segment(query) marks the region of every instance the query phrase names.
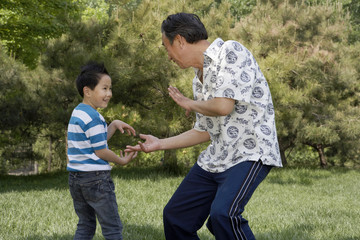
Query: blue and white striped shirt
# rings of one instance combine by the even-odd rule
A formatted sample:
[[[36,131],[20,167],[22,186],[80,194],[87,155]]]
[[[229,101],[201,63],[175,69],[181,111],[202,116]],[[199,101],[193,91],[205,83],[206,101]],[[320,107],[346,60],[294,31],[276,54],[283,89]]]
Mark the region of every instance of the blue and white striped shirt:
[[[107,125],[102,115],[89,105],[82,103],[80,103],[73,111],[69,122],[67,139],[68,147],[67,153],[69,161],[67,168],[68,171],[98,171],[111,170],[111,167],[108,162],[100,158],[95,154],[95,150],[100,150],[108,147],[107,144]]]

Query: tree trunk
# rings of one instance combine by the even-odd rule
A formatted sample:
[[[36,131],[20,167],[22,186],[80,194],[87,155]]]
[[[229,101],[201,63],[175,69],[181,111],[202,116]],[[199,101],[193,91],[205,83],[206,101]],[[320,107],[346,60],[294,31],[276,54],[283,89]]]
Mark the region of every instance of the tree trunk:
[[[286,154],[285,155],[286,150],[292,147],[293,145],[291,140],[286,141],[285,145],[280,139],[279,141],[279,146],[280,154],[283,166],[287,165],[288,164]]]
[[[173,174],[178,174],[180,173],[180,169],[177,162],[176,150],[175,149],[173,150],[166,150],[164,151],[163,164],[163,168],[167,171]],[[169,123],[167,123],[167,128],[166,137],[170,137],[175,135],[174,134],[170,128],[169,125]],[[173,116],[172,112],[170,110],[166,115],[165,119],[169,122],[172,120]]]
[[[50,172],[51,171],[52,155],[52,138],[53,137],[49,136],[49,152],[48,163],[47,172]]]
[[[6,164],[6,160],[3,156],[3,158],[1,158],[1,163],[0,174],[6,174],[7,173]]]
[[[287,164],[287,159],[285,154],[285,150],[281,150],[280,148],[280,153],[283,166],[286,166]]]
[[[322,144],[316,144],[316,148],[318,152],[320,161],[320,166],[323,168],[327,167],[327,162],[324,152],[324,148]]]
[[[36,160],[34,163],[34,173],[36,176],[39,172],[38,167],[38,163]]]
[[[164,153],[164,157],[163,166],[165,170],[173,174],[178,174],[180,173],[180,169],[177,163],[177,161],[176,150],[165,150]]]

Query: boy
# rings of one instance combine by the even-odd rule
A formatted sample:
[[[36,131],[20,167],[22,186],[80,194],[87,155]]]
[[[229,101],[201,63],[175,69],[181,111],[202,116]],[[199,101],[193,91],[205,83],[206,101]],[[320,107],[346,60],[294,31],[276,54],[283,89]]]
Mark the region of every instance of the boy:
[[[109,101],[112,96],[111,83],[111,79],[104,65],[94,63],[90,63],[83,67],[80,74],[76,80],[76,87],[83,100],[73,111],[68,127],[68,160],[67,169],[69,172],[69,186],[74,205],[75,211],[79,218],[74,239],[92,239],[96,230],[96,216],[102,228],[102,233],[106,240],[115,239],[122,239],[122,224],[119,216],[113,182],[110,175],[111,167],[108,162],[113,162],[122,165],[126,164],[136,157],[134,153],[124,155],[120,151],[120,157],[108,148],[107,142],[118,128],[123,133],[125,129],[129,135],[133,134],[135,137],[135,130],[129,125],[119,120],[113,121],[108,127],[103,117],[96,109],[107,107]]]

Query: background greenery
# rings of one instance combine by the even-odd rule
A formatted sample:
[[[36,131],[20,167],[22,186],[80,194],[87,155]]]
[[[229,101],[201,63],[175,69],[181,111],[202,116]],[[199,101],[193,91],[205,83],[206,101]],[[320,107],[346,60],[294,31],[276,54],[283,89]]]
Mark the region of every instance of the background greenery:
[[[184,113],[167,95],[167,86],[171,83],[191,98],[192,69],[182,70],[167,60],[167,54],[161,44],[160,24],[167,15],[181,11],[197,13],[208,28],[210,42],[218,37],[238,40],[253,53],[270,85],[275,106],[278,134],[283,162],[288,165],[333,166],[355,167],[360,163],[359,149],[360,121],[359,97],[360,47],[360,3],[356,0],[331,1],[265,0],[218,0],[184,1],[114,0],[57,0],[53,1],[33,0],[1,0],[0,5],[0,106],[1,110],[0,127],[0,173],[6,173],[29,164],[38,166],[37,172],[47,172],[66,169],[66,130],[71,111],[81,100],[75,90],[74,81],[81,66],[89,60],[104,61],[113,78],[113,96],[110,106],[101,112],[109,123],[114,119],[120,119],[134,126],[138,133],[153,134],[159,137],[171,136],[191,128],[195,117],[185,118]],[[195,162],[198,154],[206,145],[191,148],[147,154],[142,154],[128,166],[160,166],[171,172],[180,173]],[[135,139],[117,133],[110,142],[110,147],[116,152]]]

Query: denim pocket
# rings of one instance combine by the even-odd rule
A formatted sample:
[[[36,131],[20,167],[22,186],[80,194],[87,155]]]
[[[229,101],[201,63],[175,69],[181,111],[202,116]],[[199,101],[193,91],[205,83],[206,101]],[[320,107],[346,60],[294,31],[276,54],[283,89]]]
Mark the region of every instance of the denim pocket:
[[[110,177],[108,180],[108,183],[110,191],[114,192],[115,190],[115,186],[113,181]]]
[[[88,200],[88,201],[97,202],[103,199],[109,197],[106,195],[115,193],[114,192],[114,184],[112,180],[107,178],[103,179],[97,180],[96,181],[88,182],[84,184],[82,184],[82,188],[81,186],[83,192],[84,198]]]

